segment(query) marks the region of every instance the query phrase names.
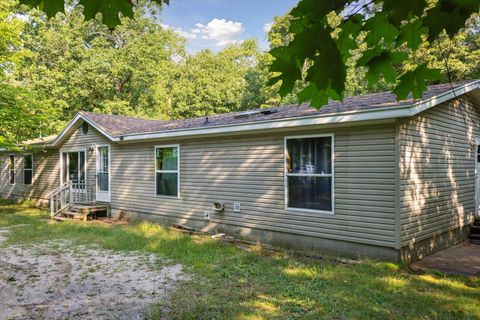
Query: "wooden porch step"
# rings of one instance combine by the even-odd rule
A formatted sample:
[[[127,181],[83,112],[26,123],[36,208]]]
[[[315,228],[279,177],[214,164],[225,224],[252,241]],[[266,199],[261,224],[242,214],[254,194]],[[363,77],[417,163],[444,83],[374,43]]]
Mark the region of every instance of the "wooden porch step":
[[[72,203],[70,209],[82,211],[86,211],[88,210],[92,212],[97,211],[99,211],[108,210],[109,206],[108,204],[78,204],[74,203],[73,205]]]
[[[59,216],[53,216],[52,219],[60,221],[71,221],[74,219],[65,217]]]
[[[106,211],[107,216],[109,215],[110,207],[110,203],[71,203],[63,209],[60,213],[52,218],[56,220],[63,221],[75,221],[82,220],[86,221],[88,216],[92,215],[96,216],[98,211]]]
[[[88,211],[87,213],[82,213],[76,212],[69,211],[65,212],[62,212],[63,215],[68,216],[71,218],[76,219],[83,219],[88,215]]]

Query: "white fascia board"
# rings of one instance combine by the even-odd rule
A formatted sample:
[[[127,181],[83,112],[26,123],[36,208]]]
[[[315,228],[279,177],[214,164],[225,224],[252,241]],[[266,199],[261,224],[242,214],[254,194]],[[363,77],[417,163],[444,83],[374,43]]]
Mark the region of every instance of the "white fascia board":
[[[447,91],[439,95],[431,97],[432,98],[422,100],[416,103],[412,104],[410,108],[411,108],[412,116],[424,111],[430,108],[438,105],[447,101],[455,98],[459,96],[480,88],[480,80],[477,80],[464,85],[458,87],[453,90]]]
[[[148,140],[170,138],[179,138],[189,136],[208,135],[215,134],[263,130],[310,126],[353,122],[379,120],[391,118],[407,117],[410,116],[410,106],[404,107],[385,108],[380,110],[372,110],[361,112],[340,113],[331,115],[319,116],[303,117],[273,120],[258,122],[243,123],[232,125],[227,125],[203,128],[195,128],[167,131],[169,132],[156,132],[150,133],[125,135],[120,141],[125,142],[141,140]]]

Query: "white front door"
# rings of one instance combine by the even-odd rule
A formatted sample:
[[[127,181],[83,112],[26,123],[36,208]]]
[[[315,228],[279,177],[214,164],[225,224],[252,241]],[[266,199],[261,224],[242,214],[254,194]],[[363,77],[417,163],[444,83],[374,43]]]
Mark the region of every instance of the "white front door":
[[[111,146],[106,145],[102,146],[97,146],[96,155],[96,200],[102,202],[110,202],[110,147]]]

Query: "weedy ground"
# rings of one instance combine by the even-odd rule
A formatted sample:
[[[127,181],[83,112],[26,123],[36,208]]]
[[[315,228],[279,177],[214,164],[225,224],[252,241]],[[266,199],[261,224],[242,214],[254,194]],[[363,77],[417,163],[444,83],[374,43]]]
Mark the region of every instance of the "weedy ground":
[[[55,240],[70,241],[72,246],[95,246],[116,252],[139,252],[152,253],[163,259],[182,265],[189,278],[181,281],[169,297],[152,305],[149,314],[150,319],[355,319],[480,319],[480,279],[446,275],[435,272],[416,274],[410,273],[407,266],[389,262],[370,259],[363,259],[354,264],[339,263],[332,259],[311,259],[290,251],[271,252],[260,246],[245,250],[228,243],[206,237],[185,234],[147,222],[133,223],[127,226],[69,222],[48,223],[48,212],[24,205],[2,201],[0,205],[0,228],[23,224],[7,234],[3,246],[29,244]]]

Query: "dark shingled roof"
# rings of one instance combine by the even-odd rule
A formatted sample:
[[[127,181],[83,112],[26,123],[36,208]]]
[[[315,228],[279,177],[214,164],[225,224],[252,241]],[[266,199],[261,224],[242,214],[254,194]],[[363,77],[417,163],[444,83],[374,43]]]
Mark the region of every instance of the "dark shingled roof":
[[[332,101],[326,105],[319,109],[315,109],[306,104],[299,105],[289,105],[271,108],[278,111],[267,115],[258,114],[243,118],[234,118],[245,111],[214,115],[208,116],[208,123],[206,123],[206,117],[200,117],[169,121],[151,120],[128,117],[124,116],[99,114],[90,112],[79,112],[92,121],[112,136],[121,136],[131,134],[139,134],[153,132],[165,132],[175,130],[212,127],[217,126],[238,124],[290,118],[298,118],[312,116],[320,116],[343,113],[352,113],[387,108],[406,106],[412,105],[413,103],[439,95],[452,89],[452,84],[441,84],[429,86],[427,91],[423,95],[423,99],[419,100],[414,100],[410,98],[402,101],[397,101],[395,95],[390,92],[375,93],[346,98],[344,102]],[[453,88],[467,84],[473,80],[454,83]]]

